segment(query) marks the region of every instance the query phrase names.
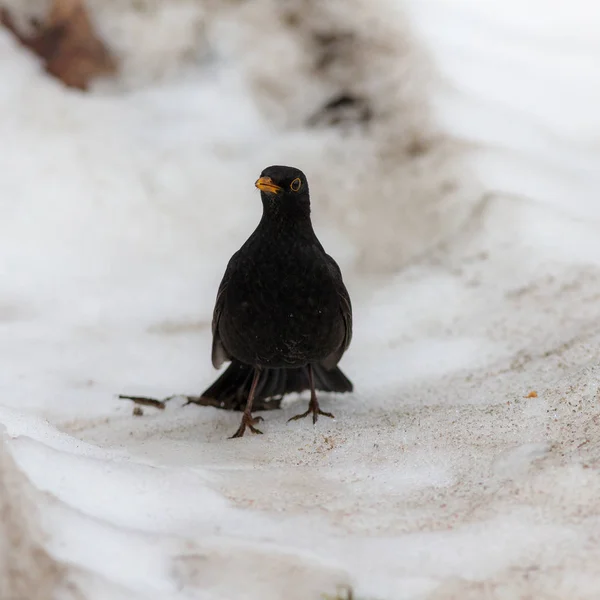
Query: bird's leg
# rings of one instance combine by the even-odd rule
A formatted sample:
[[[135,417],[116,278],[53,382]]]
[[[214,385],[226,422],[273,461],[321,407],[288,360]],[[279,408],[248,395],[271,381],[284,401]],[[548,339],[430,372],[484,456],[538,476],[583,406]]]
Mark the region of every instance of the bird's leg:
[[[315,389],[313,375],[312,365],[308,364],[308,374],[311,396],[309,403],[308,410],[291,418],[287,421],[297,420],[305,417],[312,413],[313,417],[313,425],[317,422],[319,415],[335,418],[332,413],[325,412],[320,409]]]
[[[239,428],[231,437],[230,439],[241,437],[243,436],[247,426],[252,433],[259,434],[263,432],[253,426],[264,419],[261,417],[252,417],[251,411],[257,385],[262,371],[258,368],[255,368],[254,375],[250,390],[248,396],[246,405]]]

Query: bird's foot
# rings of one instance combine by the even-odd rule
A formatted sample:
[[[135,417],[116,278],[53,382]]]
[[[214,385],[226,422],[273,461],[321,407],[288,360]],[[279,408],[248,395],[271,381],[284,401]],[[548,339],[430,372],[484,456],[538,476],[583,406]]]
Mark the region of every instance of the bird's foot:
[[[288,422],[301,419],[306,417],[312,413],[313,417],[313,424],[316,424],[319,415],[325,416],[331,418],[335,418],[333,414],[328,412],[323,411],[320,409],[318,401],[316,400],[310,400],[308,409],[306,412],[296,415],[287,420]]]
[[[239,428],[237,430],[229,439],[238,438],[243,436],[247,427],[249,428],[252,433],[257,434],[262,434],[263,432],[256,428],[254,425],[264,420],[261,416],[254,417],[249,413],[244,412]]]

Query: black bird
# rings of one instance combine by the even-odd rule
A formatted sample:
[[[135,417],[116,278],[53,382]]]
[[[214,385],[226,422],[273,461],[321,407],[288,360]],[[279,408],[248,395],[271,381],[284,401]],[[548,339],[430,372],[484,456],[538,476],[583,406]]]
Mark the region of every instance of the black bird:
[[[263,418],[251,416],[253,402],[310,389],[311,397],[307,411],[289,419],[294,420],[312,414],[314,424],[320,415],[334,417],[320,409],[315,390],[334,392],[351,392],[354,386],[337,365],[350,343],[352,335],[352,313],[351,302],[338,265],[325,251],[316,236],[311,223],[309,189],[305,174],[297,168],[285,166],[270,166],[264,170],[255,185],[261,192],[263,214],[258,226],[241,248],[231,257],[218,290],[212,324],[212,363],[216,369],[229,359],[231,366],[201,395],[205,399],[211,399],[224,406],[246,399],[245,409],[239,428],[232,437],[242,437],[247,427],[254,433],[263,433],[254,426]]]

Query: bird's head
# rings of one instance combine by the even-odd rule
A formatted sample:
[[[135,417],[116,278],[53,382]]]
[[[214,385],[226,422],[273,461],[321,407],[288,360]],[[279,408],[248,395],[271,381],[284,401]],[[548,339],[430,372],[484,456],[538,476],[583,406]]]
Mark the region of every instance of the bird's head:
[[[261,192],[261,196],[265,207],[278,208],[282,210],[303,208],[305,210],[309,210],[309,194],[308,183],[306,177],[302,171],[296,168],[287,166],[271,166],[264,169],[261,174],[255,185]]]

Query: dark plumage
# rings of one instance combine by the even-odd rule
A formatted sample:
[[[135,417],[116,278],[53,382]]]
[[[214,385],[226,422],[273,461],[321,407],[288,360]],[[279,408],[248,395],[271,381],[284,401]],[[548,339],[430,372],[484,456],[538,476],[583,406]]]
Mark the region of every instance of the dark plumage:
[[[350,343],[352,334],[352,313],[351,302],[338,265],[324,250],[315,234],[311,223],[309,189],[305,175],[295,167],[271,166],[264,170],[255,185],[261,190],[263,213],[260,223],[242,247],[230,259],[218,291],[212,322],[212,363],[218,369],[224,361],[231,360],[231,366],[203,393],[202,397],[235,406],[245,399],[246,405],[240,426],[233,437],[242,437],[247,426],[255,433],[262,433],[253,426],[260,420],[251,416],[253,402],[311,389],[311,398],[308,410],[294,419],[313,414],[313,422],[317,421],[318,415],[334,416],[320,410],[315,391],[350,392],[354,386],[336,366]]]

